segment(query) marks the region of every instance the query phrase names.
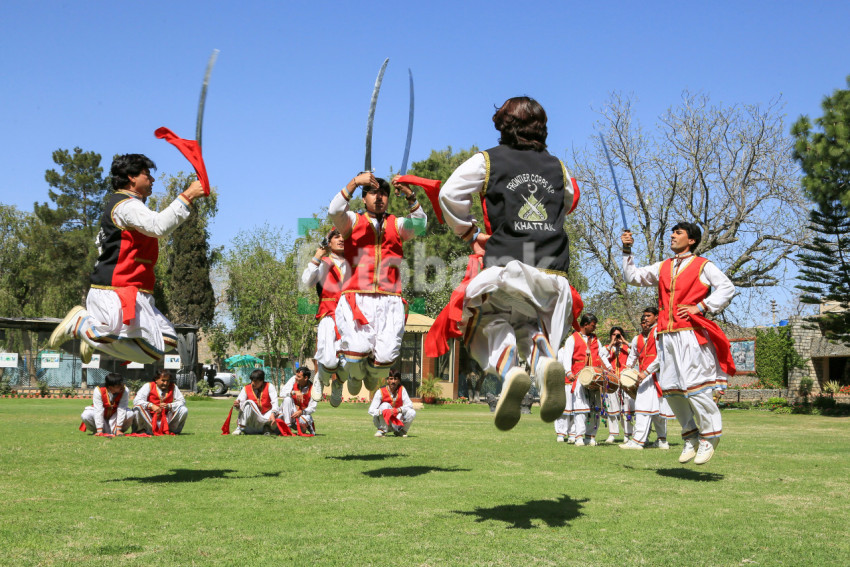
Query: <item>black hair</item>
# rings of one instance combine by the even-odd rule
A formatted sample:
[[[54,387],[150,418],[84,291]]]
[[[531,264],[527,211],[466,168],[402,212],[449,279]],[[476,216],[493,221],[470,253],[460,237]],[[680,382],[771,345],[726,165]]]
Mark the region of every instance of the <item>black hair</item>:
[[[378,190],[387,194],[389,196],[391,189],[390,183],[386,180],[382,178],[377,177],[375,178],[378,183]],[[364,197],[370,191],[374,189],[371,185],[363,185],[362,188],[362,196]]]
[[[125,188],[130,182],[129,177],[135,177],[142,173],[143,169],[149,171],[157,169],[155,163],[149,158],[142,154],[123,154],[115,157],[112,163],[110,173],[113,190],[119,190]]]
[[[265,373],[263,369],[256,369],[250,374],[250,378],[252,380],[250,381],[261,380],[265,381]]]
[[[686,231],[689,239],[693,239],[695,241],[693,245],[689,247],[689,251],[694,252],[701,242],[701,229],[696,224],[682,221],[679,221],[672,229],[672,231],[679,229]]]
[[[304,366],[298,368],[298,369],[295,374],[301,373],[303,377],[309,380],[311,377],[312,373],[310,369]]]
[[[626,333],[622,328],[618,326],[615,326],[610,329],[609,334],[609,339],[612,335],[613,337],[614,332],[619,332],[620,334],[624,340],[628,340],[628,337]]]
[[[117,373],[110,373],[106,375],[104,383],[106,387],[116,386],[122,384],[124,380],[123,376]]]
[[[597,323],[598,321],[597,317],[592,313],[584,313],[581,317],[579,324],[582,327],[591,323]]]
[[[174,379],[173,373],[169,370],[165,369],[161,369],[156,373],[156,378],[159,378],[165,376],[167,377],[169,381],[173,381]]]
[[[389,377],[394,378],[401,380],[401,374],[399,370],[395,369],[394,369],[390,371],[389,376]]]
[[[546,149],[547,129],[547,116],[542,106],[535,99],[525,96],[509,98],[496,112],[492,118],[496,129],[502,134],[498,142],[516,149],[541,151]]]
[[[644,308],[642,313],[651,313],[656,316],[658,316],[659,312],[658,308],[654,306],[650,306],[646,308]]]

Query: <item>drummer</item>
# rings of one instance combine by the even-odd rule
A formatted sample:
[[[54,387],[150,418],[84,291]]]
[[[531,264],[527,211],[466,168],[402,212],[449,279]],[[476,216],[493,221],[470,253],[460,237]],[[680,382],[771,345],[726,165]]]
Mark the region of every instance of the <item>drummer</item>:
[[[666,439],[666,419],[661,413],[661,405],[664,400],[661,396],[661,391],[655,373],[647,373],[647,367],[657,358],[655,329],[659,310],[651,305],[644,310],[641,320],[641,332],[633,340],[626,365],[630,368],[634,367],[638,368],[638,387],[635,399],[635,411],[636,415],[635,432],[632,439],[620,446],[621,449],[631,449],[640,450],[645,447],[652,424],[656,427],[657,440],[653,446],[662,449],[670,449]]]
[[[631,418],[634,408],[634,400],[626,393],[619,389],[614,392],[605,393],[608,411],[609,435],[605,443],[616,443],[620,430],[620,425],[628,413],[628,417],[624,423],[625,441],[632,433],[632,423]],[[618,379],[622,370],[626,368],[626,364],[629,354],[629,345],[627,335],[621,327],[615,326],[609,330],[609,344],[604,347],[607,359]]]
[[[596,436],[599,420],[599,415],[603,406],[598,391],[589,390],[576,379],[579,372],[586,367],[611,370],[604,347],[600,347],[598,339],[594,334],[598,323],[596,316],[591,313],[584,313],[579,321],[580,331],[569,336],[564,345],[558,352],[558,359],[567,370],[566,379],[568,386],[567,394],[572,397],[567,404],[568,409],[571,405],[572,425],[568,433],[569,437],[577,446],[596,445]],[[556,433],[561,434],[556,420]]]

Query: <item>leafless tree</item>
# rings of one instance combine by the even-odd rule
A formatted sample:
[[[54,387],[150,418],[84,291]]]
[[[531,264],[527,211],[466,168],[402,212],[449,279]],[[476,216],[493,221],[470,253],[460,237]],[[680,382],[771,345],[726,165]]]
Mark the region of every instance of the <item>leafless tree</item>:
[[[800,187],[799,173],[791,154],[792,142],[783,123],[782,106],[778,99],[766,105],[712,105],[707,95],[684,92],[680,103],[663,114],[653,132],[645,131],[633,117],[632,98],[615,93],[600,111],[599,129],[607,142],[620,186],[629,225],[636,238],[636,258],[641,265],[649,265],[669,255],[669,232],[678,220],[698,223],[704,233],[697,252],[715,262],[731,279],[747,301],[754,292],[782,284],[786,263],[806,236],[807,202]],[[622,316],[635,320],[646,299],[645,294],[623,284],[619,238],[623,228],[615,192],[600,140],[594,139],[590,148],[572,152],[577,177],[582,193],[578,213],[582,235],[581,249],[590,259],[583,268],[600,293],[612,293],[622,302]]]

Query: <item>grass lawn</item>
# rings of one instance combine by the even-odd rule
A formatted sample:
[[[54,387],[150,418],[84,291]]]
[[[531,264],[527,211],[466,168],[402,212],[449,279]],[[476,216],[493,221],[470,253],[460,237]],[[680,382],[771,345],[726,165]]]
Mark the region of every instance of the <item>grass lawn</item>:
[[[850,540],[847,527],[850,508],[850,419],[743,411],[724,411],[724,436],[715,457],[707,466],[679,465],[680,439],[671,434],[671,450],[620,451],[616,446],[578,447],[555,442],[554,426],[540,422],[536,409],[508,434],[496,430],[486,406],[439,406],[420,410],[408,438],[374,438],[365,404],[348,404],[336,409],[322,402],[316,415],[319,435],[313,438],[227,437],[219,435],[229,401],[190,401],[186,432],[178,437],[103,439],[76,430],[85,400],[1,400],[0,408],[0,565],[261,565],[266,566],[321,565],[435,566],[450,565],[660,565],[669,566],[728,565],[850,566]]]

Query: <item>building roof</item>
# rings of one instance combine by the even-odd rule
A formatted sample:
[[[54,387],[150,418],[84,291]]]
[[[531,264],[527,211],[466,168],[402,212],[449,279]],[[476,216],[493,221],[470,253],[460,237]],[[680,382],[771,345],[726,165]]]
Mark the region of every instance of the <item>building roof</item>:
[[[405,325],[405,332],[422,333],[428,333],[435,320],[431,318],[421,314],[410,312],[408,315]]]

